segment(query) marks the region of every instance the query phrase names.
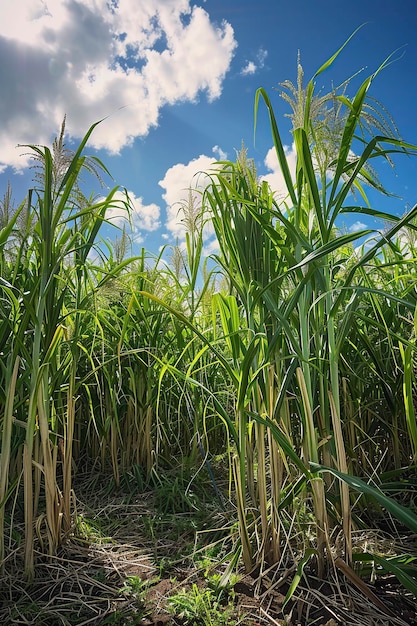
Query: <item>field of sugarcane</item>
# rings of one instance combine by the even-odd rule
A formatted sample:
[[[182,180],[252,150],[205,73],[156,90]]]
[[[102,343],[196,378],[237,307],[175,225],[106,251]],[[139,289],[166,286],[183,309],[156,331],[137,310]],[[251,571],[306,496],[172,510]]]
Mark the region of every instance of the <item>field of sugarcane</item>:
[[[108,209],[121,204],[117,186],[104,196],[99,183],[109,175],[103,163],[84,152],[93,126],[75,152],[64,147],[64,127],[51,148],[31,145],[35,175],[33,187],[17,207],[8,188],[0,205],[0,540],[1,616],[3,624],[328,624],[417,624],[417,517],[416,330],[417,206],[401,217],[380,211],[370,199],[386,193],[377,175],[379,165],[396,161],[401,177],[401,157],[415,155],[417,148],[401,139],[387,111],[369,94],[384,65],[349,95],[349,80],[325,93],[316,91],[316,81],[342,49],[305,84],[300,64],[296,83],[282,82],[281,93],[288,105],[297,160],[295,176],[290,171],[271,97],[262,87],[255,94],[255,120],[266,111],[287,194],[278,196],[258,176],[248,150],[242,148],[234,162],[217,163],[203,192],[181,208],[187,232],[185,244],[154,255],[126,256],[126,232],[111,245],[100,237]],[[347,216],[380,222],[380,230],[344,231],[339,225]],[[215,231],[219,252],[204,259],[204,237],[207,227]],[[84,193],[94,183],[99,196]]]

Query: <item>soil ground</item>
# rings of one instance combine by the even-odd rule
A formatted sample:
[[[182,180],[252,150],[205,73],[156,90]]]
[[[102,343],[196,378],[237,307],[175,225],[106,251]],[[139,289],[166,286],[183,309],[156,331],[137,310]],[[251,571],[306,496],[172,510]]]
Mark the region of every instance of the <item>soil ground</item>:
[[[223,588],[218,582],[230,562],[234,512],[221,510],[217,502],[212,502],[202,511],[193,508],[193,500],[189,498],[189,510],[161,510],[161,502],[152,490],[141,494],[133,489],[114,491],[104,479],[101,484],[77,484],[76,532],[66,540],[56,557],[47,559],[37,546],[35,579],[30,585],[22,580],[21,548],[10,552],[0,584],[0,621],[1,625],[72,626],[118,625],[166,626],[223,626],[229,624],[288,626],[417,626],[417,600],[402,588],[394,576],[386,576],[365,587],[371,591],[369,598],[363,588],[348,580],[341,569],[334,569],[325,581],[318,581],[311,572],[302,577],[292,599],[283,610],[283,603],[295,572],[295,566],[272,568],[267,572],[247,574],[238,570]]]

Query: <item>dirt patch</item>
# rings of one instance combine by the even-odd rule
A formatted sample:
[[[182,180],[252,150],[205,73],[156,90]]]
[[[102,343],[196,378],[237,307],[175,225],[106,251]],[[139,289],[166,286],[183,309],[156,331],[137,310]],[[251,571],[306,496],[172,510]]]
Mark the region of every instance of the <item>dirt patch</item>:
[[[295,566],[273,568],[262,574],[258,572],[248,575],[241,572],[223,594],[216,590],[215,583],[223,575],[228,564],[222,542],[227,546],[232,512],[220,512],[214,507],[201,514],[194,512],[162,516],[156,507],[151,493],[126,497],[124,493],[112,494],[97,490],[84,493],[79,489],[76,531],[61,548],[57,556],[47,559],[40,552],[36,553],[36,577],[30,585],[22,581],[21,548],[8,556],[5,575],[0,581],[0,623],[7,625],[65,626],[134,625],[149,626],[230,625],[245,624],[249,626],[417,626],[417,605],[414,597],[403,589],[394,576],[379,577],[371,590],[387,609],[389,615],[367,597],[338,571],[332,571],[325,582],[316,579],[313,572],[306,571],[288,604],[283,609],[286,595],[294,578]],[[185,607],[174,613],[169,599],[179,596]],[[199,547],[198,559],[191,555]],[[195,610],[194,621],[188,616]],[[210,613],[205,622],[205,610]],[[221,530],[209,532],[210,528]]]

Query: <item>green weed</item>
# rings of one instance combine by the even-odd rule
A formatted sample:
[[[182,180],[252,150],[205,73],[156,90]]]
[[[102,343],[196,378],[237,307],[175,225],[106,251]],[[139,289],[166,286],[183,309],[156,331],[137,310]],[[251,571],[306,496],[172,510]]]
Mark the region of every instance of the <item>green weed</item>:
[[[209,588],[200,589],[195,583],[189,590],[185,589],[170,598],[168,602],[169,608],[171,613],[181,619],[184,626],[224,626],[237,623],[233,617],[234,607],[231,601],[227,604],[223,604],[220,599],[218,593]]]

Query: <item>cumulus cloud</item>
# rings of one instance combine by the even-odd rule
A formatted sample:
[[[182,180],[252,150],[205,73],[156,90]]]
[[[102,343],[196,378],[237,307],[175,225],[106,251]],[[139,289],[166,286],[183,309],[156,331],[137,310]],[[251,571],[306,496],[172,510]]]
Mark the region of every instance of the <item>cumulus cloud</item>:
[[[236,47],[233,30],[229,22],[214,23],[206,10],[188,0],[111,0],[19,0],[19,12],[13,0],[2,0],[0,4],[0,76],[2,87],[0,106],[2,125],[0,131],[0,172],[7,164],[19,169],[25,165],[16,147],[16,143],[47,143],[59,127],[66,113],[73,137],[81,137],[93,122],[110,115],[111,119],[100,124],[92,136],[91,145],[116,153],[157,124],[161,107],[180,101],[196,101],[203,92],[210,101],[219,97]]]
[[[260,47],[256,55],[255,60],[247,60],[245,65],[240,72],[242,76],[252,75],[256,73],[256,72],[264,67],[266,58],[268,54],[266,50]]]
[[[264,163],[269,173],[261,176],[261,179],[267,181],[277,200],[284,200],[288,194],[285,182],[276,154],[275,148],[271,148],[268,152],[265,158]],[[295,180],[296,164],[297,159],[296,154],[295,145],[290,146],[284,146],[287,161],[293,181]]]
[[[201,155],[186,164],[178,163],[167,170],[163,179],[159,181],[159,185],[165,190],[162,196],[167,205],[167,217],[165,226],[168,232],[163,237],[173,242],[184,240],[186,229],[184,221],[185,216],[183,208],[188,206],[191,200],[195,211],[201,206],[201,194],[210,182],[209,174],[217,169],[214,164],[216,158],[205,155]],[[212,152],[226,156],[224,152],[216,145]],[[209,239],[212,233],[208,228],[205,236]]]
[[[143,203],[143,198],[136,196],[133,192],[129,191],[124,192],[119,191],[114,194],[112,205],[108,209],[106,213],[106,219],[113,225],[119,228],[126,226],[133,240],[137,243],[143,242],[145,233],[157,230],[160,226],[160,207],[154,203],[147,205]]]

